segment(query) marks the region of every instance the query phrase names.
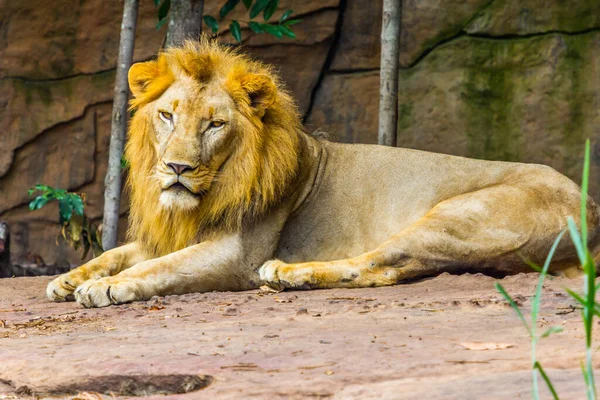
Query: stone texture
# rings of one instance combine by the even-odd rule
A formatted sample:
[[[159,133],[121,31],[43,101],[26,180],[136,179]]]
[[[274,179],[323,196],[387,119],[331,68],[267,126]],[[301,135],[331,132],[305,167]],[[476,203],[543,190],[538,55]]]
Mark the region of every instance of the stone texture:
[[[38,183],[44,183],[57,188],[64,188],[86,194],[85,214],[97,224],[101,223],[103,209],[104,187],[103,181],[106,173],[112,104],[102,104],[89,107],[82,117],[48,130],[34,141],[25,145],[16,152],[14,165],[21,169],[12,168],[7,175],[0,179],[0,219],[8,221],[11,225],[13,254],[17,260],[26,253],[38,254],[48,263],[63,262],[68,261],[78,265],[80,254],[69,248],[64,241],[59,240],[58,209],[56,204],[50,204],[39,210],[32,212],[28,210],[28,203],[33,197],[27,196],[27,190]],[[128,211],[128,195],[124,192],[121,204],[121,213],[124,217]],[[125,216],[120,224],[120,242],[124,241],[126,221]]]
[[[594,145],[600,138],[600,107],[600,79],[598,73],[600,62],[600,32],[580,35],[551,34],[516,40],[497,40],[463,37],[437,48],[412,69],[400,73],[398,146],[402,146],[487,159],[544,163],[552,166],[576,180],[580,181],[584,140],[591,137]],[[597,199],[600,195],[600,171],[597,156],[591,168],[591,192]]]
[[[517,35],[528,35],[547,32],[580,32],[600,27],[600,2],[593,0],[574,0],[564,1],[556,0],[552,1],[544,0],[506,0],[502,1],[494,0],[480,12],[473,19],[465,28],[466,32],[473,34],[482,34],[494,36]]]
[[[55,187],[73,190],[93,180],[95,173],[94,169],[95,137],[95,121],[93,112],[87,112],[84,117],[71,124],[58,126],[49,130],[36,141],[25,145],[17,152],[14,162],[19,168],[12,168],[2,179],[2,185],[0,189],[0,214],[11,208],[26,202],[31,197],[27,195],[28,189],[41,182]]]
[[[460,33],[463,28],[479,10],[487,6],[491,0],[468,0],[464,1],[446,0],[406,0],[403,4],[403,11],[401,36],[400,67],[406,67],[415,63],[425,52],[429,51],[442,42]]]
[[[469,0],[465,1],[445,0],[404,0],[402,6],[402,17],[400,45],[400,65],[406,67],[415,62],[421,54],[431,49],[444,40],[459,33],[475,14],[479,10],[487,4],[490,0]],[[361,0],[347,0],[339,41],[331,69],[345,71],[355,69],[378,69],[380,62],[380,42],[382,11],[382,1],[372,2]]]
[[[13,395],[22,386],[41,394],[62,385],[77,388],[90,378],[108,381],[111,375],[130,375],[205,374],[216,378],[209,387],[195,394],[168,397],[187,399],[391,399],[531,399],[530,341],[519,319],[493,287],[495,279],[479,275],[450,276],[446,274],[423,282],[392,287],[264,293],[258,291],[191,294],[99,309],[85,309],[74,303],[49,303],[44,293],[49,277],[0,279],[0,355],[0,397]],[[538,357],[556,387],[561,399],[577,400],[585,397],[580,367],[584,344],[580,314],[575,310],[576,302],[564,292],[564,287],[579,288],[583,281],[558,278],[545,281],[541,313],[545,326],[560,326],[565,330],[539,341]],[[502,284],[521,304],[525,315],[530,315],[532,295],[538,274],[522,274],[500,280]],[[466,342],[506,343],[511,346],[501,350],[471,351],[460,344]],[[551,397],[540,382],[543,399]]]
[[[379,98],[379,71],[359,73],[340,73],[328,74],[324,79],[317,93],[311,114],[306,123],[309,131],[322,130],[329,134],[333,140],[349,143],[377,143],[378,108]]]
[[[6,79],[0,80],[0,142],[0,177],[7,173],[11,165],[14,151],[18,148],[31,141],[46,130],[59,124],[82,116],[86,108],[90,105],[112,100],[114,81],[114,72],[110,71],[89,75],[80,75],[66,79],[43,81],[30,81],[19,79]]]
[[[383,1],[346,0],[345,5],[346,3],[339,35],[339,40],[331,67],[333,70],[366,69],[379,68],[380,60],[380,42]]]
[[[75,2],[68,0],[61,0],[50,2],[38,0],[24,2],[14,1],[0,1],[0,15],[8,16],[0,26],[0,77],[19,77],[33,79],[54,79],[81,74],[87,74],[113,69],[116,62],[122,13],[122,1],[95,1]],[[164,29],[160,32],[155,31],[157,12],[152,1],[141,1],[136,32],[135,61],[149,58],[159,49],[165,33]]]

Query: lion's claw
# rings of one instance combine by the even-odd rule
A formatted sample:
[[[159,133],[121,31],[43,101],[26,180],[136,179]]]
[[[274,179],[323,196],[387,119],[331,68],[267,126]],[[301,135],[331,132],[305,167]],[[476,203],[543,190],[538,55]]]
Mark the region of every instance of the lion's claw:
[[[75,290],[75,300],[87,308],[96,307],[103,307],[115,304],[127,303],[138,299],[134,283],[126,279],[117,277],[109,277],[87,282],[80,286]]]
[[[46,293],[48,298],[53,301],[71,301],[75,300],[73,293],[76,289],[76,287],[87,281],[79,274],[73,271],[72,272],[61,275],[48,284]]]

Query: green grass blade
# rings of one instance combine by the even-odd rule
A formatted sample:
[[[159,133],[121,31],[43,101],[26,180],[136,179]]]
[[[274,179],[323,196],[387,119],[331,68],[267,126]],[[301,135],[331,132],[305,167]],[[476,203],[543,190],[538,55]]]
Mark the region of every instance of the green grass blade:
[[[586,302],[581,295],[578,294],[572,290],[567,288],[566,291],[577,301],[583,306],[587,305],[586,304]]]
[[[542,267],[541,267],[532,261],[525,258],[522,258],[522,261],[535,271],[539,273],[543,272],[542,271]]]
[[[552,245],[544,263],[538,282],[534,296],[532,300],[532,310],[531,314],[532,322],[532,331],[535,331],[535,326],[537,319],[538,314],[541,300],[541,294],[543,286],[544,281],[548,271],[550,264],[555,252],[557,247],[562,239],[566,231],[564,228],[559,234]]]
[[[517,314],[518,315],[530,336],[531,337],[533,336],[531,330],[518,306],[504,288],[499,282],[495,282],[495,287],[498,292],[502,295]]]
[[[588,188],[589,180],[590,158],[590,141],[588,138],[585,145],[584,164],[582,177],[581,194],[581,209],[580,213],[581,223],[581,229],[582,243],[584,246],[587,245],[587,208]]]
[[[543,369],[540,363],[536,362],[534,365],[534,369],[535,367],[540,373],[552,395],[554,400],[559,400],[558,394],[557,393],[550,380],[550,379]]]
[[[583,242],[575,223],[572,217],[568,217],[567,222],[572,241],[575,246],[577,253],[579,259],[582,266],[586,264],[586,258],[584,249],[582,244]]]
[[[553,326],[546,330],[541,336],[543,338],[547,337],[553,334],[562,332],[563,330],[563,328],[559,326]]]

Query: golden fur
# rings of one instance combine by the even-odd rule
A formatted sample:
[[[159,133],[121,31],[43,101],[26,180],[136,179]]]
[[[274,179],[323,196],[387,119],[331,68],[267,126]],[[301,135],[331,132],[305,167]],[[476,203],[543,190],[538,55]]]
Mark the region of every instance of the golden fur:
[[[160,256],[182,249],[197,241],[200,229],[236,229],[246,220],[261,214],[280,199],[288,185],[295,177],[298,167],[298,132],[303,131],[295,103],[271,68],[231,49],[219,45],[205,38],[199,42],[188,42],[181,48],[169,49],[159,54],[156,62],[135,65],[130,72],[130,81],[135,97],[131,102],[131,110],[136,112],[131,121],[125,155],[130,164],[128,184],[131,200],[128,240],[140,242],[151,256]],[[150,175],[157,161],[150,115],[143,110],[147,104],[159,97],[181,73],[191,77],[202,83],[212,79],[225,79],[225,86],[237,105],[235,112],[243,115],[243,133],[237,136],[236,148],[220,172],[197,210],[166,209],[158,205],[160,189]],[[272,103],[262,115],[254,113],[252,102],[254,97]]]
[[[110,250],[82,266],[53,280],[47,287],[47,296],[54,301],[75,300],[89,308],[149,299],[153,296],[195,292],[254,289],[265,283],[280,288],[346,288],[388,285],[447,272],[476,271],[500,275],[530,270],[521,258],[543,262],[556,236],[566,227],[567,217],[579,215],[580,189],[571,180],[546,166],[485,161],[390,147],[340,144],[314,139],[303,132],[296,105],[272,69],[231,49],[205,39],[161,52],[156,60],[134,65],[129,72],[133,112],[126,153],[130,165],[128,185],[131,195],[129,243]],[[577,256],[572,244],[565,239],[557,246],[550,273],[578,274]],[[589,198],[588,207],[589,244],[597,258],[600,248],[599,207]]]

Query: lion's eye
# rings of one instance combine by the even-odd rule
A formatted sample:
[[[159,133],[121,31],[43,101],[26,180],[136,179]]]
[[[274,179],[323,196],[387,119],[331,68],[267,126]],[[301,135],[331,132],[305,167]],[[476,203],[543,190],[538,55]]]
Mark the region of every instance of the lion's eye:
[[[225,123],[222,121],[211,121],[210,126],[210,128],[218,128],[222,127]]]
[[[173,115],[170,113],[166,111],[159,111],[159,115],[161,118],[162,119],[167,122],[171,122],[173,118]]]

